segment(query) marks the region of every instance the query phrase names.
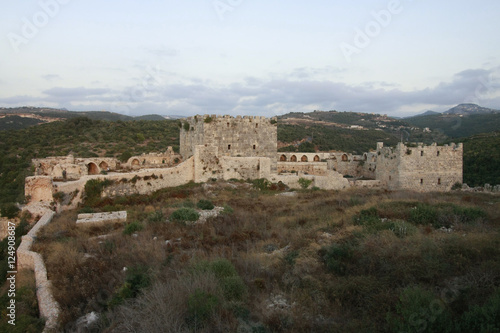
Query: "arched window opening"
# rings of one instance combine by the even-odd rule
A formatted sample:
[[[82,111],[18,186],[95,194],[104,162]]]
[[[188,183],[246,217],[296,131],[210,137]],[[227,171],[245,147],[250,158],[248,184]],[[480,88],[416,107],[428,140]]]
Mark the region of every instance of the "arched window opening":
[[[280,161],[287,161],[287,159],[285,155],[281,155],[280,157]]]
[[[303,155],[301,158],[301,162],[308,162],[308,159],[306,155]]]
[[[290,159],[292,162],[297,162],[297,157],[294,155],[292,155]]]
[[[99,170],[98,166],[94,163],[92,162],[87,165],[88,170],[88,174],[90,175],[94,175],[99,174]]]

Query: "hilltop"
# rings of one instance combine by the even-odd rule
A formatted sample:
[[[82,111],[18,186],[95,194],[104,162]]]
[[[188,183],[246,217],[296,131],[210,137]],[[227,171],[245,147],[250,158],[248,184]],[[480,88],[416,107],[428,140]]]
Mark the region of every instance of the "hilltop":
[[[46,108],[42,107],[22,106],[24,107],[6,108],[0,108],[0,131],[12,129],[16,130],[51,122],[62,121],[73,118],[84,117],[95,120],[117,121],[148,120],[154,120],[158,121],[167,119],[166,117],[159,115],[145,115],[135,117],[107,111],[69,111],[66,109]],[[177,119],[175,115],[172,119]]]

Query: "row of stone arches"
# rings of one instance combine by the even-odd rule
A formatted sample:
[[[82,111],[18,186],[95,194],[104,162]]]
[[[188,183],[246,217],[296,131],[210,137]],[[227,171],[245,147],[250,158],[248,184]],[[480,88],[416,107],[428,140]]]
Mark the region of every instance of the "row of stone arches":
[[[297,157],[296,155],[292,155],[290,158],[290,162],[297,162]],[[287,160],[287,159],[286,155],[281,155],[280,157],[280,161],[282,162],[286,162]],[[304,154],[301,158],[301,162],[308,162],[308,157],[305,155]],[[313,159],[314,162],[318,162],[320,161],[320,157],[317,155],[315,155]]]
[[[100,170],[108,170],[109,166],[105,161],[103,161],[98,165],[93,162],[88,163],[87,166],[88,174],[91,175],[95,175],[100,173]]]

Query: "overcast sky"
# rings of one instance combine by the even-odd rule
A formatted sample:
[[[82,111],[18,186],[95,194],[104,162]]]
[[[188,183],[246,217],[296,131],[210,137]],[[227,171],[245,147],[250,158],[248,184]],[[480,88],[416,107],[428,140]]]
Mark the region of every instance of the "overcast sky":
[[[309,112],[316,110],[371,112],[400,116],[415,114],[427,110],[444,111],[457,104],[468,102],[500,109],[500,0],[458,0],[450,1],[412,0],[371,0],[346,1],[330,0],[289,1],[255,0],[194,0],[182,1],[160,0],[25,0],[3,2],[0,17],[0,106],[8,107],[24,105],[62,107],[72,110],[106,110],[131,115],[149,114],[176,115],[216,114],[273,116],[289,112]]]

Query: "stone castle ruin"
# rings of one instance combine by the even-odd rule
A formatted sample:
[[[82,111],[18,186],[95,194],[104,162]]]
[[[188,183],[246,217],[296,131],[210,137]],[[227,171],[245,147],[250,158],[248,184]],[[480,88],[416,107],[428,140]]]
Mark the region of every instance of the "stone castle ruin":
[[[423,144],[407,145],[400,143],[395,147],[385,147],[379,142],[376,150],[358,156],[342,152],[282,153],[277,151],[277,119],[251,116],[240,117],[206,115],[182,119],[180,123],[180,154],[176,154],[170,147],[163,153],[134,156],[124,163],[114,158],[76,158],[72,156],[34,159],[35,176],[26,178],[25,194],[29,202],[52,203],[56,196],[61,203],[60,208],[69,209],[76,207],[81,202],[85,184],[90,179],[108,180],[102,196],[112,196],[151,193],[162,188],[182,185],[191,181],[204,182],[211,180],[250,179],[264,178],[273,182],[281,182],[292,188],[300,188],[299,178],[311,179],[311,185],[324,189],[344,189],[352,187],[368,187],[392,190],[403,189],[419,191],[449,191],[455,183],[462,183],[462,164],[463,148],[462,144],[424,146]]]

